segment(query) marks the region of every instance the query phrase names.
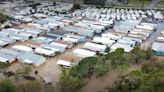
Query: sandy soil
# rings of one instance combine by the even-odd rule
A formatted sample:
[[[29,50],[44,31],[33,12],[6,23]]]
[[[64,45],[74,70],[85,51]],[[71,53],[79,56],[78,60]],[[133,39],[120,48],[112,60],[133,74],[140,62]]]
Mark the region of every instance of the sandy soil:
[[[88,84],[83,88],[82,89],[81,91],[84,92],[101,92],[107,87],[112,87],[113,84],[114,86],[114,81],[117,80],[118,75],[119,74],[113,71],[110,71],[106,76],[98,78],[91,78],[91,80],[86,80]],[[133,65],[128,68],[128,72],[135,70],[137,70],[141,69],[141,65]]]

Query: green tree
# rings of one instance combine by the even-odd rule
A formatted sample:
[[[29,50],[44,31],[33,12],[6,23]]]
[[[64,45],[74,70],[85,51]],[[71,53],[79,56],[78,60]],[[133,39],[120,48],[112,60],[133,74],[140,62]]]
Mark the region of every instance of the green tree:
[[[31,73],[31,68],[28,66],[27,66],[24,68],[23,75],[27,76],[25,75],[29,75],[30,71]]]
[[[8,20],[11,20],[12,18],[8,16],[3,14],[3,13],[0,12],[0,23],[2,23]]]
[[[0,92],[14,92],[15,87],[11,81],[9,80],[1,80],[0,83]]]
[[[115,69],[118,73],[118,77],[120,77],[124,76],[125,72],[127,72],[128,68],[128,65],[127,64],[123,64],[123,65],[116,66],[118,67]]]
[[[69,72],[70,72],[70,70],[62,69],[62,73],[61,74],[59,83],[60,87],[60,88],[62,91],[63,92],[74,92],[78,90],[83,86],[84,86],[84,82],[82,81],[83,80],[78,77],[75,77],[71,76]]]

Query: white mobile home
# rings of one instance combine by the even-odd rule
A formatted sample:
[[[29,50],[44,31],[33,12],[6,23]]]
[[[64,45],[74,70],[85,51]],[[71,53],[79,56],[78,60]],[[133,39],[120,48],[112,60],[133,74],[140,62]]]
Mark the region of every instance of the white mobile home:
[[[12,47],[12,48],[20,51],[27,52],[32,52],[34,50],[30,47],[21,45],[15,45],[13,46]]]
[[[82,57],[82,58],[94,56],[96,55],[96,53],[88,50],[82,49],[77,49],[73,51],[73,54],[78,57]]]
[[[63,53],[65,50],[65,48],[55,46],[47,44],[42,44],[41,47],[47,49],[57,52]]]
[[[98,37],[94,37],[92,41],[92,42],[96,43],[100,43],[104,45],[107,45],[109,47],[116,42],[113,40],[111,40],[107,38]]]
[[[14,56],[9,55],[2,53],[0,53],[0,62],[9,63],[14,63],[12,62],[16,61],[16,57]]]
[[[19,63],[20,62],[26,64],[33,64],[35,66],[39,66],[46,62],[46,58],[42,56],[34,54],[35,53],[24,53],[18,56]]]
[[[47,56],[55,56],[55,51],[50,50],[39,47],[35,49],[35,53]]]
[[[107,47],[106,45],[97,44],[89,42],[85,43],[83,46],[83,48],[86,49],[96,52],[97,51],[101,53],[104,53],[106,51]]]
[[[50,42],[50,45],[63,48],[64,49],[66,49],[68,46],[65,44],[60,43],[56,42],[52,42],[51,44]]]
[[[67,42],[78,43],[79,41],[80,40],[73,38],[66,37],[62,38],[62,40]]]
[[[65,66],[66,68],[74,66],[76,64],[71,63],[73,62],[63,60],[59,60],[56,62],[58,64],[56,65]]]
[[[146,30],[154,31],[154,27],[146,25],[138,25],[134,28],[140,29],[143,30],[141,29]]]
[[[122,35],[118,35],[110,33],[103,33],[102,36],[104,38],[112,39],[113,40],[117,40],[122,38]]]
[[[114,51],[119,48],[123,48],[125,52],[129,52],[133,50],[133,47],[131,47],[128,45],[119,43],[115,43],[115,44],[111,46],[110,50],[113,51]]]

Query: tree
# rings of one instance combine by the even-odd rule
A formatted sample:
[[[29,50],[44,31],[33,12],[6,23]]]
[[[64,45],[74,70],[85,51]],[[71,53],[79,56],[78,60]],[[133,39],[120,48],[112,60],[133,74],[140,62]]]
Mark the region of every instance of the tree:
[[[2,23],[8,20],[11,20],[12,18],[8,16],[3,14],[3,13],[0,12],[0,23]]]
[[[109,70],[109,65],[107,64],[97,64],[95,67],[95,72],[97,77],[99,77],[105,75]]]
[[[0,82],[0,92],[14,92],[15,87],[11,81],[9,80],[3,80],[1,81]]]
[[[0,62],[0,71],[1,71],[6,68],[11,64],[7,63]]]
[[[123,75],[128,69],[128,65],[127,64],[123,64],[123,65],[116,66],[118,67],[115,69],[118,73],[118,77],[121,77],[125,75]]]
[[[69,72],[70,72],[70,70],[62,69],[62,73],[61,74],[59,83],[60,87],[60,88],[62,91],[63,92],[74,92],[81,88],[83,85],[84,87],[84,83],[78,76],[76,77],[71,76]]]
[[[29,75],[30,71],[31,73],[31,68],[28,66],[27,65],[24,69],[23,74],[26,75],[24,76]]]
[[[84,77],[89,76],[93,73],[95,65],[97,64],[98,60],[96,57],[86,57],[88,58],[84,58],[84,59],[80,61],[78,65],[72,68],[71,67],[70,74],[70,75],[80,77],[80,78]]]
[[[140,49],[141,48],[137,46],[135,47],[134,48],[130,53],[131,54],[133,54],[133,58],[134,58],[136,64],[140,63],[144,60],[146,59],[146,52],[145,51]]]

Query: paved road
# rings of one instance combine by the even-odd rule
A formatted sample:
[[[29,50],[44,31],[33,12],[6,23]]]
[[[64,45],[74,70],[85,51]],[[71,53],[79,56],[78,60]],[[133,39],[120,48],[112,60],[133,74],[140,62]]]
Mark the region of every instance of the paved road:
[[[154,9],[158,3],[159,2],[162,0],[153,0],[149,5],[144,7],[144,9]]]

